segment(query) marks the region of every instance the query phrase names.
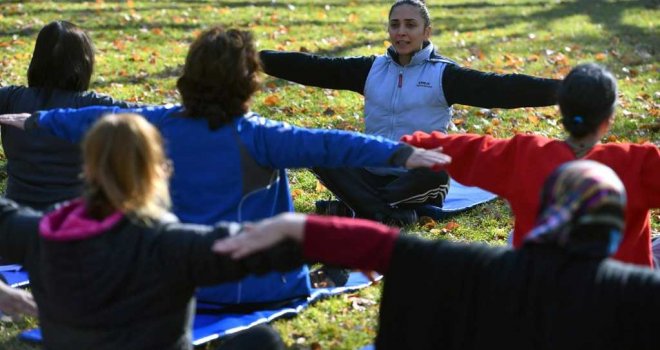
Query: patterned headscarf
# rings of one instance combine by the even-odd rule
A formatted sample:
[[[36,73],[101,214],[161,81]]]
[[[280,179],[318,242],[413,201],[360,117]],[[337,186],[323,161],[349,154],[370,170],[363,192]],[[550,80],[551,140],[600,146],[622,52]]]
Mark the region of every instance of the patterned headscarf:
[[[623,184],[611,169],[597,162],[585,160],[579,160],[563,164],[547,179],[542,192],[540,209],[535,226],[526,238],[527,243],[547,243],[569,248],[582,254],[605,256],[613,254],[618,248],[624,227],[625,190]]]

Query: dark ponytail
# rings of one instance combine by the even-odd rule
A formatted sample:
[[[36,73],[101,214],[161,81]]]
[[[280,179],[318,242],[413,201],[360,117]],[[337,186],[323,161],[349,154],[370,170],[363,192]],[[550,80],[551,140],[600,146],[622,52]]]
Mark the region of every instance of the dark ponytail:
[[[581,138],[595,132],[604,120],[611,116],[615,109],[617,97],[617,86],[616,81],[612,74],[601,66],[592,63],[577,65],[562,81],[558,94],[559,105],[562,115],[562,124],[572,137]]]

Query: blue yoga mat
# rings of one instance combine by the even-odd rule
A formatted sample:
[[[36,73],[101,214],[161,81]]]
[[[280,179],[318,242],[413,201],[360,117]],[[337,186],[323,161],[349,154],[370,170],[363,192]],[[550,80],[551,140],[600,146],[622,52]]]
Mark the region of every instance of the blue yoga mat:
[[[243,314],[234,314],[230,313],[224,314],[213,313],[207,314],[199,312],[195,315],[193,327],[193,345],[199,345],[220,338],[254,326],[260,324],[270,322],[280,317],[296,315],[312,303],[326,297],[343,293],[350,292],[369,286],[371,283],[362,273],[356,272],[352,272],[345,287],[321,288],[314,289],[311,295],[305,299],[293,302],[277,309],[257,311]],[[34,329],[23,332],[19,336],[20,339],[25,341],[39,343],[42,339],[40,329]],[[203,306],[205,304],[199,304],[198,309]]]
[[[28,274],[23,270],[21,265],[0,265],[0,274],[3,280],[7,281],[7,284],[13,287],[24,287],[29,285],[29,281]]]
[[[431,205],[425,205],[415,209],[419,217],[426,216],[436,219],[441,219],[464,211],[476,206],[490,201],[498,197],[494,194],[477,187],[465,186],[450,178],[450,188],[444,203],[443,207]],[[317,207],[322,206],[322,203],[327,201],[317,201]]]

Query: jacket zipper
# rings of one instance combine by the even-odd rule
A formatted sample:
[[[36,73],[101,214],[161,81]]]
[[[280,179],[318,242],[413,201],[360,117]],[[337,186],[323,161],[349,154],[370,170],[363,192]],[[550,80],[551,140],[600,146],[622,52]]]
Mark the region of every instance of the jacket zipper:
[[[392,112],[390,128],[389,133],[389,138],[394,140],[394,134],[396,114],[396,107],[398,103],[399,97],[401,93],[401,89],[403,84],[403,68],[400,68],[397,83],[397,88],[393,97],[392,102]]]

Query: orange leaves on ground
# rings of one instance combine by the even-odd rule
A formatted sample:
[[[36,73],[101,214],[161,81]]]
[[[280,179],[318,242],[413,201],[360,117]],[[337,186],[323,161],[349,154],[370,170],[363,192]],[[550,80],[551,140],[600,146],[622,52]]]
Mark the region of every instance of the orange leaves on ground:
[[[601,52],[601,53],[596,54],[594,57],[597,61],[603,61],[607,58],[607,54]]]
[[[506,68],[521,69],[525,62],[525,60],[521,57],[509,54],[504,54],[504,65]]]
[[[472,57],[477,59],[482,60],[486,57],[485,56],[483,52],[480,48],[476,46],[473,46],[468,49]]]
[[[421,226],[425,229],[429,231],[434,234],[446,234],[455,230],[461,225],[454,221],[450,221],[445,224],[442,228],[437,228],[438,223],[430,217],[422,216],[419,221]]]
[[[618,140],[617,136],[615,135],[609,135],[607,138],[607,142],[617,142]]]
[[[528,121],[530,122],[534,125],[538,125],[540,122],[540,121],[539,117],[533,114],[531,114],[527,116]]]
[[[155,35],[160,36],[164,34],[164,32],[162,28],[156,27],[151,29],[151,33]]]
[[[351,23],[355,23],[359,21],[359,16],[357,14],[353,13],[351,13],[348,17],[348,22]]]
[[[460,126],[464,124],[465,122],[465,120],[461,118],[456,118],[458,119],[453,119],[453,122],[455,126]]]
[[[291,196],[294,201],[297,197],[298,197],[304,193],[303,190],[299,189],[295,189],[291,192]]]
[[[452,231],[461,226],[460,225],[454,221],[449,221],[443,228],[443,230],[445,230],[448,232]]]
[[[124,50],[126,45],[124,40],[119,39],[117,39],[113,41],[113,45],[118,51],[122,51]]]
[[[320,192],[324,192],[326,189],[326,188],[321,182],[317,180],[315,190],[315,192],[320,193]]]
[[[280,97],[276,94],[273,94],[266,96],[264,100],[264,104],[267,106],[274,106],[278,105],[281,101]]]
[[[433,229],[437,224],[437,222],[432,218],[427,216],[423,216],[419,218],[419,223],[422,228],[429,230]]]

